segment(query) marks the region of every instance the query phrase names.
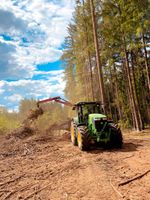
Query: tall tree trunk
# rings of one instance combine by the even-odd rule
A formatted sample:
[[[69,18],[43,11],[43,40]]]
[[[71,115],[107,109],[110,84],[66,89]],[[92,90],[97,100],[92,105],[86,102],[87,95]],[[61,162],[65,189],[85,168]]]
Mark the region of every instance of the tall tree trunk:
[[[87,52],[88,62],[89,63],[90,77],[91,91],[91,95],[93,102],[94,100],[94,95],[93,80],[93,76],[92,67],[91,58],[91,54],[88,48]],[[88,47],[89,43],[88,30],[86,20],[84,20],[85,33],[86,45],[86,49]],[[82,0],[83,12],[83,16],[84,14],[83,18],[85,15],[84,2],[84,0]]]
[[[146,47],[145,43],[144,34],[142,34],[142,39],[144,52],[145,64],[146,69],[147,79],[149,91],[150,91],[150,68],[148,64],[148,60]]]
[[[95,9],[94,5],[93,0],[90,0],[90,4],[92,19],[93,30],[94,40],[96,55],[96,62],[98,70],[99,81],[99,85],[101,98],[102,106],[103,104],[104,113],[106,113],[106,104],[105,100],[104,85],[103,79],[102,68],[100,60],[100,56],[99,47],[98,41],[97,30],[97,26],[95,13]]]
[[[87,101],[89,101],[89,94],[88,90],[87,77],[86,70],[84,66],[83,71],[83,77],[85,90],[85,96]]]
[[[149,101],[150,103],[149,88],[147,91],[147,79],[145,77],[145,68],[143,66],[143,62],[142,65],[138,62],[138,57],[135,52],[133,55],[134,64],[139,67],[137,69],[137,74],[140,79],[140,92],[139,101],[140,107],[142,111],[142,118],[145,123],[148,123],[150,119],[150,115],[149,114],[150,110]],[[140,51],[142,55],[141,48],[140,50]],[[145,89],[142,89],[143,88]]]
[[[129,62],[128,57],[128,53],[126,49],[126,47],[124,47],[125,59],[125,64],[127,75],[129,86],[129,90],[131,98],[132,107],[131,111],[132,110],[135,120],[136,129],[137,131],[141,131],[142,129],[142,124],[140,123],[139,116],[140,115],[138,106],[136,104],[134,92],[133,88],[132,81],[130,73]],[[125,37],[124,39],[124,45],[125,43]]]
[[[112,119],[112,114],[111,103],[110,92],[108,88],[107,89],[108,86],[105,87],[107,88],[106,92],[108,105],[107,111],[111,116]]]
[[[118,113],[116,112],[117,108],[117,106],[115,102],[116,98],[116,94],[115,92],[116,88],[115,85],[116,87],[114,79],[114,73],[113,75],[114,71],[112,68],[114,66],[110,66],[110,72],[109,70],[110,76],[109,80],[110,82],[110,88],[109,86],[110,96],[109,94],[110,98],[111,113],[112,118],[116,121],[118,120]]]
[[[131,52],[130,56],[131,54],[131,69],[133,80],[132,78],[133,83],[133,87],[135,98],[136,103],[137,107],[137,112],[139,120],[140,125],[142,128],[143,130],[144,128],[144,126],[141,115],[140,108],[139,100],[136,87],[136,83],[135,74],[134,65],[133,52]]]
[[[92,69],[91,56],[90,52],[88,50],[88,58],[90,73],[90,77],[91,89],[91,93],[92,99],[94,102],[94,93],[93,80],[93,74]]]
[[[127,76],[127,72],[125,64],[126,65],[125,61],[124,63],[123,61],[123,75],[125,84],[125,88],[127,95],[127,96],[129,99],[129,106],[131,114],[132,119],[131,117],[131,119],[133,128],[136,129],[135,117],[133,111],[133,106],[131,98],[131,94],[129,88],[129,83],[126,77]]]
[[[114,82],[115,90],[116,102],[117,108],[119,115],[119,119],[122,119],[122,112],[121,107],[119,101],[119,92],[118,81],[116,71],[116,66],[114,62],[113,66],[114,76],[115,81]]]

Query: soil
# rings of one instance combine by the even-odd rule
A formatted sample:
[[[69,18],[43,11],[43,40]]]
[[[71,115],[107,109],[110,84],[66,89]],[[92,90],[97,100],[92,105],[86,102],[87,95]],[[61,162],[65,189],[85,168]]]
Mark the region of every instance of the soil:
[[[22,138],[14,135],[4,136],[0,136],[0,200],[12,199],[17,200],[21,199],[25,200],[29,199],[36,200],[118,200],[122,199],[129,200],[150,200],[150,170],[150,144],[150,130],[147,130],[141,133],[129,132],[130,131],[124,132],[124,144],[122,149],[115,149],[107,150],[93,146],[91,150],[87,152],[82,152],[76,147],[71,144],[68,132],[63,131],[55,136],[51,133],[43,134],[32,134]],[[130,182],[119,186],[119,184],[134,178],[134,177],[138,177]],[[139,176],[143,174],[140,178]]]

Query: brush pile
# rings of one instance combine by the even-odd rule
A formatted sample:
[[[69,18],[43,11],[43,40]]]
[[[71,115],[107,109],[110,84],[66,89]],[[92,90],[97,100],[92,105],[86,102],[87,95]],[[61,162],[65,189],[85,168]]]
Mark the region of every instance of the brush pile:
[[[23,121],[23,123],[25,126],[30,126],[38,117],[44,113],[42,108],[39,108],[35,109],[34,110],[32,109],[30,110],[28,116],[27,114],[27,118]]]
[[[9,135],[9,136],[13,136],[18,138],[23,139],[29,136],[33,135],[34,132],[36,132],[36,128],[34,127],[34,123],[37,118],[41,115],[43,114],[43,112],[42,108],[38,108],[34,110],[30,110],[30,111],[26,118],[22,123],[20,127],[12,131]]]

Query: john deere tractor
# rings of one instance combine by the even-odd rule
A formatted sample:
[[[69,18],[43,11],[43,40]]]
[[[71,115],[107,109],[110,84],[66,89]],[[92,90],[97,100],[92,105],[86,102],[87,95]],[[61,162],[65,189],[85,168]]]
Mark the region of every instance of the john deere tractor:
[[[80,102],[76,104],[75,105],[75,109],[77,112],[77,117],[73,118],[71,124],[71,140],[73,144],[74,145],[78,145],[79,149],[83,151],[89,150],[90,147],[92,143],[96,143],[102,145],[102,146],[111,148],[112,147],[117,148],[121,148],[123,141],[122,134],[120,128],[115,124],[114,124],[112,120],[108,120],[106,116],[106,115],[103,114],[101,105],[99,102]]]

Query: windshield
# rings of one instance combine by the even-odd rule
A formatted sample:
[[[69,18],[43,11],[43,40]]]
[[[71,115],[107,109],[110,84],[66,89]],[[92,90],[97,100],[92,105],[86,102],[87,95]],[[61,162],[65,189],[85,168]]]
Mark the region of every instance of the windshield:
[[[88,104],[83,106],[82,107],[83,111],[83,115],[86,114],[99,113],[101,113],[100,106],[99,104]]]

